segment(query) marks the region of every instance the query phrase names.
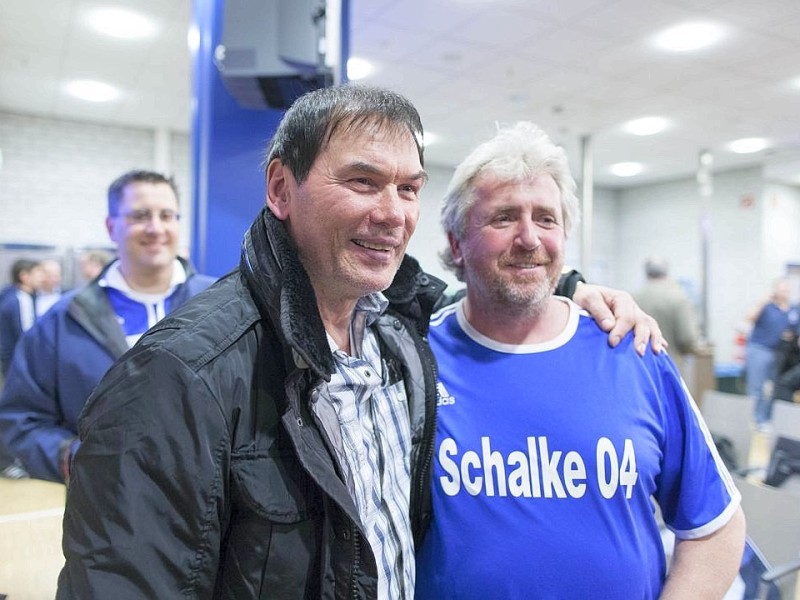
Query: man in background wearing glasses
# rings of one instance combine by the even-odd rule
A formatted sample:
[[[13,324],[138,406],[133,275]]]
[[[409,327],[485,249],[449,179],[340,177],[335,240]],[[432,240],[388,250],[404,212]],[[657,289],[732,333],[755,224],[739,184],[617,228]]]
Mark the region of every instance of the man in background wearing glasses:
[[[117,257],[93,281],[65,296],[23,336],[18,345],[0,400],[0,441],[21,460],[32,477],[56,481],[67,481],[69,459],[77,447],[77,418],[90,393],[114,361],[132,346],[144,332],[170,312],[213,282],[212,278],[195,273],[188,262],[179,257],[179,202],[175,181],[158,173],[146,171],[131,171],[117,178],[108,188],[108,213],[106,225],[110,238],[117,244]]]

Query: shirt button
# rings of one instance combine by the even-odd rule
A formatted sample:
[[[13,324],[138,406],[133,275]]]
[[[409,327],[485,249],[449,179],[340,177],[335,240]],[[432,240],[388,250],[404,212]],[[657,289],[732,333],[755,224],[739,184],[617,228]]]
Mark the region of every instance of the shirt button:
[[[364,373],[365,377],[369,378],[370,376],[371,378],[371,372],[369,370],[365,370]]]

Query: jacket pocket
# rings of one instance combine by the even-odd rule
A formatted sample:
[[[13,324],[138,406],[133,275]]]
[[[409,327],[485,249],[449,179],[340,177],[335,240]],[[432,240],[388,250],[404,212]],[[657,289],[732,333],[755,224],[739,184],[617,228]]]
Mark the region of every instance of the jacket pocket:
[[[293,456],[270,455],[233,456],[231,465],[232,511],[226,534],[216,597],[237,600],[253,598],[276,600],[320,597],[320,532],[322,511],[319,507],[319,497],[312,483],[296,463]]]
[[[233,496],[255,514],[275,523],[290,524],[306,520],[316,516],[317,510],[313,506],[311,484],[305,473],[300,471],[293,456],[285,460],[272,456],[243,457],[234,458],[232,466],[232,474]]]

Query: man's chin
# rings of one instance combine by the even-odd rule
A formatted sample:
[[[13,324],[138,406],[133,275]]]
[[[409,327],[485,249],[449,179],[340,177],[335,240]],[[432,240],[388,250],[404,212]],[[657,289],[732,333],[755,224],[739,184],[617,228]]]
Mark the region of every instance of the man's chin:
[[[390,287],[394,279],[394,272],[390,276],[386,275],[369,277],[357,276],[352,279],[353,286],[359,290],[359,296],[366,296],[373,293],[383,292]]]
[[[539,303],[553,295],[554,287],[550,281],[539,280],[524,284],[518,282],[511,282],[506,285],[498,285],[496,289],[506,301],[513,305],[524,306]]]
[[[154,256],[145,261],[143,261],[143,265],[153,270],[164,269],[172,266],[173,262],[174,264],[175,257],[170,255],[163,255],[159,256]]]

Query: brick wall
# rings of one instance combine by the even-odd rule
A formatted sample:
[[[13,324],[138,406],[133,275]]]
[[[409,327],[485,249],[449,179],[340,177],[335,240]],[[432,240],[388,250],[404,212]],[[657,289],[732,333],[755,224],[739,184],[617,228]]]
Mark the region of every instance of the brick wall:
[[[52,245],[67,248],[110,244],[104,225],[107,186],[117,175],[134,168],[154,169],[156,135],[154,130],[124,127],[55,119],[0,111],[0,148],[3,162],[0,168],[0,244],[17,243]],[[189,211],[191,207],[189,139],[187,134],[171,132],[169,136],[170,173],[176,178],[181,194],[183,219],[182,236],[188,246]]]

